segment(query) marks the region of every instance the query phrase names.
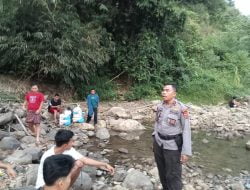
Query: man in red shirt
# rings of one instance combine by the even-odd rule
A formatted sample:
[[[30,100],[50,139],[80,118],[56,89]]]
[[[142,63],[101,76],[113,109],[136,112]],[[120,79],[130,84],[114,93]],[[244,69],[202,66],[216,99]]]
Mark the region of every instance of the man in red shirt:
[[[27,109],[27,116],[26,121],[30,130],[36,135],[36,139],[37,143],[39,143],[40,129],[40,122],[41,116],[40,114],[42,107],[44,99],[44,95],[42,93],[38,92],[38,87],[37,85],[33,85],[31,88],[31,91],[26,94],[25,99],[23,106],[23,109]]]

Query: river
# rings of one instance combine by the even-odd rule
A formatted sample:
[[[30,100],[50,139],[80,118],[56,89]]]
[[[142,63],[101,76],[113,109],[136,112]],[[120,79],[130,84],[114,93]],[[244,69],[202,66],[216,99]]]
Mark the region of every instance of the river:
[[[250,151],[246,150],[245,145],[250,136],[247,136],[243,138],[237,138],[230,140],[224,140],[216,138],[215,136],[209,133],[207,134],[204,132],[193,132],[192,136],[193,146],[193,155],[190,161],[197,165],[201,166],[203,169],[203,171],[215,174],[229,174],[235,176],[239,174],[242,170],[250,171]],[[106,156],[115,164],[120,164],[119,162],[124,159],[129,159],[133,162],[138,162],[142,159],[153,158],[152,145],[152,136],[151,138],[152,130],[145,130],[147,131],[137,133],[135,132],[130,135],[141,137],[137,140],[127,140],[123,139],[117,135],[113,131],[113,134],[108,144],[105,148],[108,149],[112,149],[114,152]],[[119,153],[118,149],[123,148],[128,149],[128,154]],[[101,148],[97,148],[97,146],[93,146],[88,149],[94,151],[101,150]],[[208,142],[203,144],[202,139],[206,139]],[[96,141],[92,143],[98,143]]]

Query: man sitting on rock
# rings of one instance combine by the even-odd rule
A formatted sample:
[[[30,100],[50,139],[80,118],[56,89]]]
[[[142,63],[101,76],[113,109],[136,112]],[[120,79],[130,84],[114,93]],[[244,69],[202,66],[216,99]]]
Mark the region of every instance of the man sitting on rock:
[[[228,102],[230,103],[228,103],[230,108],[233,108],[241,106],[240,105],[240,104],[237,100],[236,101],[237,97],[233,96],[231,100]]]
[[[61,109],[61,100],[59,94],[55,94],[55,95],[49,102],[48,111],[53,114],[54,118],[54,122],[57,123],[58,123],[58,120]]]
[[[44,188],[40,188],[39,190],[67,190],[70,188],[71,184],[71,174],[75,172],[76,169],[77,171],[77,164],[73,158],[72,157],[72,156],[60,154],[58,155],[54,155],[49,157],[45,159],[43,169],[43,173],[45,184]]]
[[[6,169],[6,171],[9,176],[9,177],[13,178],[16,177],[16,172],[15,172],[10,164],[8,164],[2,163],[0,160],[0,168]]]
[[[78,152],[73,148],[74,141],[73,138],[74,134],[73,132],[69,130],[62,129],[57,132],[55,136],[55,140],[56,146],[54,146],[45,152],[42,157],[41,160],[38,170],[38,174],[36,184],[36,188],[39,189],[39,188],[45,186],[43,174],[44,160],[48,157],[54,155],[60,154],[69,155],[73,157],[77,162],[76,169],[71,174],[71,185],[73,184],[79,175],[82,167],[85,165],[88,165],[97,167],[107,171],[112,175],[114,174],[114,168],[108,164],[103,162],[96,161],[92,159],[85,157]]]

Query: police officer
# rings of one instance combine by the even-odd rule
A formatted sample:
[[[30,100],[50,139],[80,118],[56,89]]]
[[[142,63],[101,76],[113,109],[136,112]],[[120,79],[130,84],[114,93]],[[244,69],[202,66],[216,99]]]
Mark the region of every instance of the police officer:
[[[158,105],[157,109],[155,126],[153,134],[153,144],[154,154],[157,165],[160,178],[163,188],[163,190],[182,190],[181,173],[181,164],[187,163],[189,156],[193,155],[192,154],[191,147],[191,132],[188,112],[187,107],[176,99],[176,85],[165,85],[162,92],[163,102]]]

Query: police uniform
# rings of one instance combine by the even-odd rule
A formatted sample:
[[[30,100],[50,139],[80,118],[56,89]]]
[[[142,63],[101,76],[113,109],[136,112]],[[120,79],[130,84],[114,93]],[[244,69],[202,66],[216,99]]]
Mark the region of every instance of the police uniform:
[[[181,166],[180,159],[181,155],[185,155],[192,156],[191,143],[191,132],[189,118],[186,106],[177,100],[176,99],[172,105],[168,105],[163,102],[158,105],[157,108],[155,125],[153,134],[153,144],[154,154],[158,169],[161,182],[164,190],[182,190],[181,173]]]

